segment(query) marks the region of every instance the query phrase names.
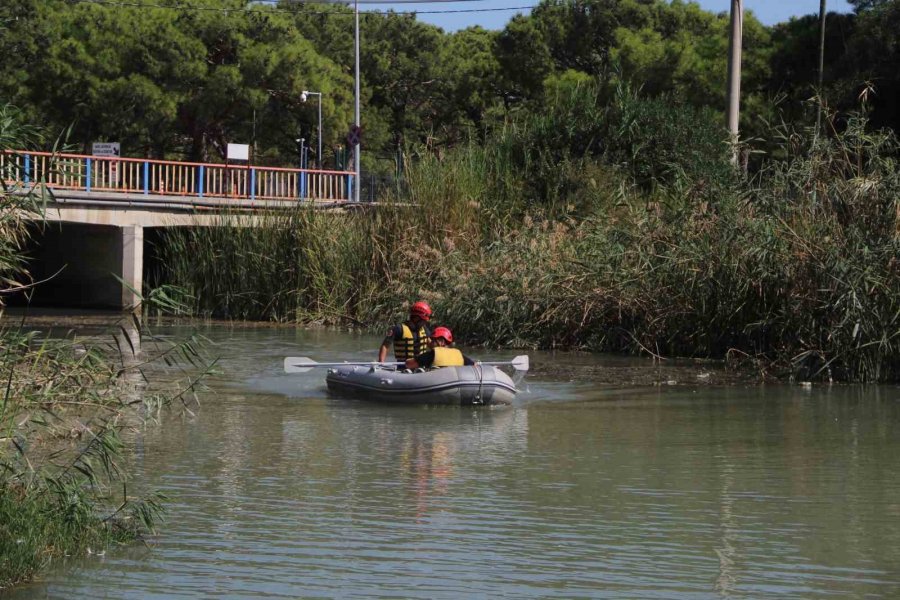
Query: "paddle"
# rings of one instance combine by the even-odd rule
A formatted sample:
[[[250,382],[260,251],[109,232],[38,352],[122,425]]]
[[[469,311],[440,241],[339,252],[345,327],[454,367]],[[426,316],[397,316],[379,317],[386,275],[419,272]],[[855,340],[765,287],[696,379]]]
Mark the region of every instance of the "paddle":
[[[288,373],[302,373],[310,371],[314,368],[323,367],[328,368],[342,366],[381,366],[397,368],[403,365],[402,363],[394,362],[379,362],[375,361],[363,362],[318,362],[306,357],[286,357],[284,360],[284,370]]]
[[[357,362],[350,361],[346,362],[318,362],[306,357],[286,357],[284,360],[284,370],[288,373],[302,373],[307,372],[314,368],[319,368],[323,367],[328,368],[342,366],[381,366],[397,368],[403,366],[403,363],[393,362],[361,361]],[[477,362],[478,365],[499,366],[511,366],[517,371],[526,371],[530,368],[528,355],[519,355],[508,361]]]

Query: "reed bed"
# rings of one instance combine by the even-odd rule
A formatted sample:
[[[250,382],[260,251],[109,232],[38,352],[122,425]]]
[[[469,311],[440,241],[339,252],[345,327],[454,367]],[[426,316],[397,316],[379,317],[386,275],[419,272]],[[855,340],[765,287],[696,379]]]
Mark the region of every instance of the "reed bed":
[[[467,344],[637,352],[662,357],[726,358],[778,376],[856,381],[894,381],[900,378],[898,252],[898,144],[893,134],[869,131],[863,118],[847,120],[824,136],[811,131],[781,129],[772,141],[779,157],[755,159],[763,166],[745,178],[730,167],[723,134],[707,113],[616,91],[614,104],[598,108],[605,94],[594,89],[578,89],[566,100],[536,116],[505,125],[485,143],[456,148],[439,157],[426,153],[407,165],[405,195],[387,197],[378,211],[336,215],[301,209],[289,217],[273,217],[271,227],[186,231],[165,242],[168,259],[174,266],[170,281],[193,290],[196,311],[238,318],[375,325],[399,318],[412,297],[431,301],[438,321],[450,325]],[[595,119],[577,128],[572,118]]]
[[[52,558],[67,555],[82,555],[90,549],[103,552],[111,544],[133,539],[141,532],[151,529],[160,506],[156,497],[140,499],[128,495],[123,482],[124,478],[120,462],[122,445],[119,435],[122,404],[115,366],[98,352],[70,342],[36,341],[35,334],[4,330],[0,336],[0,356],[5,392],[0,409],[0,558],[0,588],[29,579]]]
[[[30,579],[55,558],[105,552],[112,545],[136,541],[151,533],[163,513],[163,496],[154,492],[137,495],[129,488],[130,470],[121,434],[127,429],[138,429],[165,407],[179,401],[190,411],[195,388],[214,363],[204,356],[202,340],[191,339],[175,343],[156,340],[134,319],[112,328],[108,342],[99,337],[88,340],[46,338],[19,325],[0,330],[0,374],[5,388],[0,403],[0,589]],[[155,383],[143,374],[146,368],[170,374]]]
[[[897,144],[892,135],[867,133],[863,121],[855,121],[844,131],[785,161],[774,162],[746,185],[710,201],[698,201],[691,185],[659,187],[651,193],[629,193],[615,210],[603,210],[584,220],[530,222],[484,253],[481,261],[463,261],[444,271],[443,287],[452,289],[453,305],[441,307],[440,314],[470,339],[484,344],[547,347],[582,347],[595,350],[644,352],[658,356],[746,357],[778,375],[860,381],[895,381],[898,377],[900,291],[897,216],[900,180],[896,168]],[[803,135],[794,131],[790,139],[800,141]]]

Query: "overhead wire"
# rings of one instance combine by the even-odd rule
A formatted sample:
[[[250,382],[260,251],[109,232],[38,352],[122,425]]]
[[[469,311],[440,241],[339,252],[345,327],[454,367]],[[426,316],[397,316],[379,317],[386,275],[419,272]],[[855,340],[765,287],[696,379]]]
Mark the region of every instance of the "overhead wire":
[[[261,13],[280,12],[289,14],[322,15],[345,17],[353,17],[353,12],[340,12],[332,10],[311,10],[305,7],[314,2],[296,2],[294,8],[286,8],[275,5],[277,0],[257,3],[268,5],[264,8],[255,9],[249,6],[231,8],[227,7],[200,6],[184,2],[176,2],[169,4],[164,4],[134,0],[69,0],[69,4],[92,4],[115,7],[144,8],[229,13]],[[401,15],[429,15],[475,13],[481,13],[530,10],[536,8],[537,4],[506,7],[426,10],[366,10],[363,14],[384,15],[388,14]],[[418,3],[425,4],[455,2],[471,2],[484,0],[413,0]],[[346,6],[346,2],[329,2],[326,4]],[[391,4],[392,2],[368,2],[368,4]],[[412,0],[398,2],[394,1],[399,4],[414,3]]]

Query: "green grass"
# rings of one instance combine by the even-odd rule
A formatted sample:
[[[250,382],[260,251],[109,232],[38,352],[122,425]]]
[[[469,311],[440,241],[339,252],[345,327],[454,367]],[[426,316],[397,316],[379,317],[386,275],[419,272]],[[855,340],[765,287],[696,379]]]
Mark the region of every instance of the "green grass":
[[[123,499],[120,506],[99,510],[101,505],[95,492],[86,483],[73,480],[49,479],[24,487],[16,478],[2,477],[0,488],[0,589],[31,579],[51,561],[66,556],[82,556],[88,553],[103,553],[116,544],[132,542],[146,532],[160,513],[159,497],[137,502],[132,499]],[[111,506],[105,501],[113,498],[104,498],[103,506]],[[127,492],[124,487],[120,491],[123,495]]]

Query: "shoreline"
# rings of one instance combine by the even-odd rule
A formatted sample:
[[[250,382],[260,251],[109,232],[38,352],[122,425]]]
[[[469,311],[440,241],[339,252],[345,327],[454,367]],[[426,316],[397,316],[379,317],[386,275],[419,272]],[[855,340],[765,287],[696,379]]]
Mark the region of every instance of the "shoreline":
[[[676,357],[659,359],[645,355],[598,352],[580,349],[564,349],[542,350],[503,347],[489,350],[520,350],[543,353],[562,354],[570,358],[567,365],[555,364],[551,367],[541,365],[540,361],[533,361],[530,373],[556,381],[573,381],[579,379],[600,385],[635,386],[753,386],[767,384],[793,385],[789,379],[767,376],[749,368],[734,368],[727,365],[726,361],[717,359]],[[185,316],[144,316],[141,323],[152,330],[155,327],[211,327],[239,330],[253,329],[331,331],[340,334],[359,332],[374,334],[374,328],[368,330],[315,323],[308,324],[268,321],[234,320]],[[113,327],[117,321],[130,320],[131,313],[96,309],[37,308],[26,317],[26,326],[54,329],[103,328]],[[608,357],[610,364],[599,366],[592,360],[585,361],[579,359]],[[465,347],[479,350],[490,349],[484,346],[461,344]],[[7,317],[13,317],[16,311],[7,311]],[[644,365],[633,364],[638,361],[647,361]]]

